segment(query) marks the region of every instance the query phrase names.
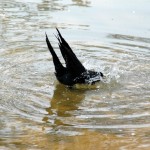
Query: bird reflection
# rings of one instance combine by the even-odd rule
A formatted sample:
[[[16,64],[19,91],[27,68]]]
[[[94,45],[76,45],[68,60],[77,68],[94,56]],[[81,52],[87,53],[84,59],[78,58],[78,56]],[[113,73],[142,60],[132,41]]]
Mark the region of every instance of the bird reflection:
[[[57,126],[58,125],[65,125],[67,124],[63,122],[63,118],[72,116],[71,111],[73,111],[78,110],[78,106],[84,98],[85,97],[84,92],[85,94],[85,90],[81,90],[75,89],[67,88],[63,85],[61,84],[57,84],[52,98],[50,102],[50,107],[46,108],[46,111],[49,113],[43,119],[43,121],[48,122],[53,122],[53,124]]]

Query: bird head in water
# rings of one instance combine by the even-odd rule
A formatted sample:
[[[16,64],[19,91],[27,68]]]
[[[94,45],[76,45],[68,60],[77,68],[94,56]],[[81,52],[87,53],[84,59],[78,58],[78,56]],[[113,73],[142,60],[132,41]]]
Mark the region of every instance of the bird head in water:
[[[75,84],[93,84],[99,81],[101,81],[102,77],[104,77],[103,73],[94,71],[88,70],[83,66],[73,51],[69,45],[62,36],[59,30],[56,27],[57,33],[58,31],[58,36],[55,37],[57,38],[59,43],[58,44],[62,55],[65,61],[66,65],[65,67],[63,66],[55,52],[48,38],[47,33],[46,36],[46,42],[49,50],[52,56],[54,65],[55,67],[55,73],[57,80],[61,83],[65,85],[72,86]]]

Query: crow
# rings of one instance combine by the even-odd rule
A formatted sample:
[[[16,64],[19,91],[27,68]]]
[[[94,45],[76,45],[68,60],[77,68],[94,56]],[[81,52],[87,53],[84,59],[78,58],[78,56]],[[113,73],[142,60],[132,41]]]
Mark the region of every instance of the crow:
[[[74,53],[69,45],[62,36],[59,30],[56,28],[58,35],[55,37],[57,38],[59,43],[58,44],[59,47],[62,55],[65,61],[66,65],[65,67],[63,66],[55,52],[48,38],[47,33],[46,36],[46,42],[49,50],[52,56],[54,65],[55,67],[55,75],[58,81],[63,84],[71,87],[76,84],[93,84],[99,81],[104,77],[103,73],[90,70],[87,70],[82,64]]]

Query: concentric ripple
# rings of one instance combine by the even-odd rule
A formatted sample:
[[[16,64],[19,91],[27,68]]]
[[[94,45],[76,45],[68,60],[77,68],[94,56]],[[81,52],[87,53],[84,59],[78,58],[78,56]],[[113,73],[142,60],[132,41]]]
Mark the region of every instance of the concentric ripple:
[[[87,0],[83,1],[71,0],[62,1],[26,0],[2,0],[0,3],[0,97],[0,149],[76,149],[137,149],[149,149],[150,133],[150,56],[149,16],[149,2],[140,0],[135,3],[128,1],[105,1]],[[87,69],[96,70],[103,72],[106,79],[94,85],[77,85],[72,88],[66,87],[57,82],[54,73],[54,68],[51,55],[49,53],[45,41],[45,31],[49,36],[52,44],[61,61],[65,65],[58,47],[55,37],[55,27],[59,28],[62,34],[71,46],[77,56]]]

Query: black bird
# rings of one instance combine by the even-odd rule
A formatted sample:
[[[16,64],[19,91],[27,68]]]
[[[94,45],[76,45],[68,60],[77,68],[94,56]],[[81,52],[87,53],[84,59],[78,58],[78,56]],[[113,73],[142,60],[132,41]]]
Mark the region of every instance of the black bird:
[[[97,72],[85,69],[85,68],[78,59],[68,44],[62,36],[57,28],[56,29],[58,33],[58,36],[55,37],[59,40],[59,44],[58,44],[62,55],[65,61],[66,65],[66,67],[63,66],[56,54],[48,38],[47,33],[46,36],[46,42],[49,50],[53,58],[53,62],[55,67],[55,73],[57,80],[61,83],[65,85],[72,86],[75,84],[93,84],[96,82],[100,81],[104,75],[100,72]]]

